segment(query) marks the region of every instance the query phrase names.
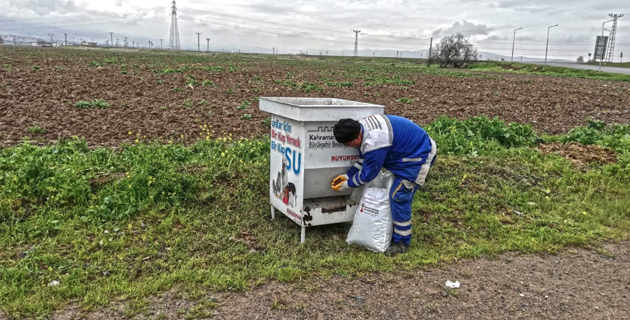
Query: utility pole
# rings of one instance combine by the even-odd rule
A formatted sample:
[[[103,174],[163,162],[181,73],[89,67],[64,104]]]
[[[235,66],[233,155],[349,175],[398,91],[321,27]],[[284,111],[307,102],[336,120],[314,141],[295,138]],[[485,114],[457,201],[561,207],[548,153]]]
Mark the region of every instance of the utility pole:
[[[545,59],[545,65],[547,65],[547,56],[548,50],[549,36],[549,32],[550,28],[555,27],[559,26],[558,25],[558,24],[554,25],[548,27],[547,40],[546,48]]]
[[[511,58],[511,62],[513,62],[514,51],[515,39],[515,35],[516,31],[523,29],[522,27],[514,30],[513,38],[513,42]]]
[[[119,45],[119,38],[117,38],[116,45],[117,48]]]
[[[198,51],[200,51],[200,34],[201,33],[197,32],[198,38]]]
[[[353,30],[354,33],[355,31],[355,38],[354,55],[355,57],[358,56],[358,34],[362,31],[360,30]]]
[[[64,40],[65,38],[64,42],[67,47],[67,33],[64,33]]]
[[[209,52],[209,44],[210,38],[206,38],[207,42],[207,52]]]
[[[113,48],[113,32],[110,32],[111,45]]]
[[[428,57],[427,66],[430,66],[431,62],[432,54],[432,45],[433,37],[431,37],[430,42],[429,54]]]
[[[128,44],[127,39],[127,37],[124,37],[124,47],[126,48]]]
[[[163,49],[163,39],[160,39],[160,49]]]

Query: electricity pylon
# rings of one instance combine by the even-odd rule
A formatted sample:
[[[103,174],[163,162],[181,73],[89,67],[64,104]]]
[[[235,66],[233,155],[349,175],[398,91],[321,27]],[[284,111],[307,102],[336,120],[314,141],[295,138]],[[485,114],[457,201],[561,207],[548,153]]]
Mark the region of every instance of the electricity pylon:
[[[362,31],[360,30],[353,30],[354,33],[355,31],[355,38],[354,55],[355,57],[358,56],[358,34]]]
[[[614,51],[616,35],[617,19],[622,17],[625,15],[621,14],[609,14],[609,16],[613,18],[613,25],[610,31],[608,50],[606,60],[608,62],[613,62],[614,55]]]
[[[178,27],[177,20],[177,16],[176,1],[174,0],[172,2],[172,17],[170,33],[169,42],[169,48],[175,50],[179,50],[180,48],[180,43]]]

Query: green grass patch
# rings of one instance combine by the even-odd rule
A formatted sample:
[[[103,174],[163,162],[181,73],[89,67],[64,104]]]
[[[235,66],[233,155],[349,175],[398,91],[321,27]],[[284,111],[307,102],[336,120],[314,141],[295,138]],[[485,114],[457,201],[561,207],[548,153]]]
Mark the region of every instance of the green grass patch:
[[[625,62],[621,63],[615,62],[607,62],[602,64],[603,66],[614,67],[626,68],[630,68],[630,62]],[[599,66],[599,62],[587,62],[586,64]]]
[[[101,99],[94,99],[96,100],[88,101],[81,101],[77,102],[72,106],[83,109],[93,108],[97,108],[104,109],[109,108],[109,103]]]
[[[29,127],[29,132],[36,134],[42,134],[46,133],[46,131],[43,127],[37,125]]]
[[[561,77],[568,77],[583,78],[616,81],[630,81],[630,75],[602,72],[591,70],[585,70],[551,66],[547,66],[509,62],[479,62],[471,64],[470,69],[482,71],[503,72],[509,73],[528,74],[545,75]]]
[[[133,301],[125,312],[129,315],[143,311],[150,296],[174,288],[201,297],[204,290],[245,290],[257,284],[273,280],[289,282],[335,275],[358,277],[374,271],[410,270],[456,259],[496,255],[505,251],[548,252],[567,246],[589,245],[603,239],[627,238],[630,224],[630,164],[592,165],[587,172],[571,169],[570,161],[555,155],[545,155],[532,148],[541,140],[530,127],[504,123],[495,119],[475,118],[464,121],[442,118],[425,127],[438,144],[438,156],[425,187],[417,193],[413,208],[414,236],[410,253],[391,258],[345,243],[349,223],[308,228],[306,244],[299,245],[299,227],[283,215],[270,222],[268,198],[270,140],[266,139],[233,141],[229,138],[202,141],[189,146],[170,144],[145,144],[123,145],[120,149],[91,148],[82,140],[63,141],[51,146],[37,147],[27,143],[0,150],[0,252],[0,304],[11,317],[45,317],[72,301],[89,310],[119,299]],[[600,135],[594,143],[627,139],[617,129],[597,127]],[[628,153],[626,142],[617,144],[616,149]],[[59,286],[48,286],[52,281],[59,281]]]

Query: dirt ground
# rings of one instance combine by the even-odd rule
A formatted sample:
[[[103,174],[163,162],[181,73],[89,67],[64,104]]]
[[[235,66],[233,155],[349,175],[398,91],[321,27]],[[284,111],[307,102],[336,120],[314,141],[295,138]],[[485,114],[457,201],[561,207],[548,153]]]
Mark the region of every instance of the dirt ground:
[[[492,258],[461,261],[451,264],[427,268],[423,270],[376,274],[357,279],[336,277],[294,284],[272,282],[241,293],[207,293],[206,301],[213,301],[215,307],[200,313],[197,305],[173,291],[162,294],[150,300],[146,310],[131,318],[136,319],[162,319],[205,318],[230,320],[243,319],[486,319],[492,320],[499,319],[630,319],[630,241],[615,243],[605,243],[596,248],[586,249],[567,248],[557,253],[532,255],[511,253]],[[124,312],[127,302],[114,302],[110,307],[84,313],[75,305],[56,313],[52,319],[91,319],[96,320],[125,318]],[[445,287],[445,281],[459,281],[461,286],[456,290]],[[0,313],[0,320],[7,317]]]
[[[44,145],[73,136],[84,137],[90,145],[114,146],[126,142],[157,139],[177,143],[198,140],[202,123],[211,126],[215,136],[233,134],[236,138],[266,135],[270,130],[261,122],[270,115],[258,110],[257,97],[331,97],[384,105],[386,113],[407,117],[422,125],[430,122],[442,115],[463,119],[481,115],[531,125],[541,133],[564,133],[592,118],[610,123],[630,123],[630,83],[532,75],[491,74],[481,73],[482,77],[459,77],[405,72],[408,67],[403,64],[392,66],[385,72],[368,80],[371,71],[362,74],[357,65],[320,61],[317,57],[303,58],[301,63],[285,63],[280,60],[253,61],[236,57],[229,64],[212,55],[202,62],[183,63],[171,57],[138,53],[99,52],[70,50],[44,51],[40,49],[0,48],[0,56],[3,64],[0,70],[0,145],[20,144],[26,136]],[[108,109],[82,109],[74,106],[77,102],[101,99],[110,104]],[[382,83],[371,86],[371,82],[387,79],[397,78],[414,83]],[[330,86],[331,83],[351,82],[352,86]],[[190,68],[184,72],[164,73],[178,68]],[[310,91],[303,89],[308,84],[320,89]],[[211,67],[221,67],[220,71],[207,71]],[[212,85],[202,85],[205,80],[212,81]],[[251,104],[238,109],[245,101]],[[188,83],[194,78],[197,84]],[[104,63],[114,60],[118,63]],[[375,68],[368,64],[365,68]]]

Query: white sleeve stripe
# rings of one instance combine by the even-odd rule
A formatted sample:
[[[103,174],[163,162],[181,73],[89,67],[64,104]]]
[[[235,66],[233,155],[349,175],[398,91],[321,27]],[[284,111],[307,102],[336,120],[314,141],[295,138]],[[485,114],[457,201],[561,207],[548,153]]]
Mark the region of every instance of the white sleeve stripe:
[[[428,156],[428,157],[426,161],[421,167],[421,169],[415,182],[417,184],[421,186],[423,186],[426,179],[434,157],[435,157],[437,150],[436,144],[435,143],[433,139],[430,139],[432,149]]]

